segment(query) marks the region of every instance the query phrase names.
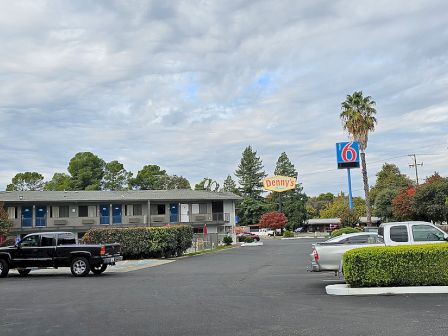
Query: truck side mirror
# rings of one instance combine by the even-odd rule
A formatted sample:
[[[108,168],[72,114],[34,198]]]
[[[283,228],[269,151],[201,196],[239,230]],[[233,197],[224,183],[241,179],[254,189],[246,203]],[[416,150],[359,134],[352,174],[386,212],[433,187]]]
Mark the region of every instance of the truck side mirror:
[[[447,241],[448,241],[448,234],[445,233],[444,236],[444,240]]]

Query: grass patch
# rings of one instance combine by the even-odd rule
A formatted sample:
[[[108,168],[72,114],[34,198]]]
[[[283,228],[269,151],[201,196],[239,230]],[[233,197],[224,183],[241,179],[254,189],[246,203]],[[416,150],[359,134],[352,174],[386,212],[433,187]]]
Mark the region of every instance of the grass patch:
[[[194,256],[199,255],[212,253],[219,252],[219,251],[234,248],[238,246],[236,245],[232,245],[228,246],[224,245],[225,246],[220,246],[216,248],[212,249],[208,249],[200,251],[188,253],[184,254],[184,256]]]

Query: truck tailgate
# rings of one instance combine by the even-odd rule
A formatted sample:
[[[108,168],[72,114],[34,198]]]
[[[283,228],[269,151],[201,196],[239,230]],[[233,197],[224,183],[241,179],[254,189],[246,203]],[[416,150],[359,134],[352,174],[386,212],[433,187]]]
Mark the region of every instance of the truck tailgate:
[[[121,254],[121,248],[120,244],[116,243],[112,244],[106,244],[104,245],[106,249],[106,255],[117,255]]]

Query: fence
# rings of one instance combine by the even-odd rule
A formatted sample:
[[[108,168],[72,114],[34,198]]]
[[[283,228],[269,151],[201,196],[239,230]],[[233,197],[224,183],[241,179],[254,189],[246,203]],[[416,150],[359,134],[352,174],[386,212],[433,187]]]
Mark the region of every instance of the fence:
[[[210,233],[205,235],[201,234],[193,234],[193,244],[190,249],[185,252],[187,253],[198,252],[206,250],[214,249],[223,244],[223,238],[228,235],[226,234]],[[233,238],[234,243],[236,238],[235,235],[229,235]]]

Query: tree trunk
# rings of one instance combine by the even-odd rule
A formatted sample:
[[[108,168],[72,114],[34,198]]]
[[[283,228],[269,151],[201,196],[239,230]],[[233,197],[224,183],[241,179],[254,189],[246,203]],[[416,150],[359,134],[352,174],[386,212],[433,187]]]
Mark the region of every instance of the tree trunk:
[[[370,226],[372,225],[371,218],[371,209],[369,195],[369,189],[367,171],[366,167],[365,152],[361,150],[361,157],[362,171],[364,187],[365,196],[366,210],[367,221],[366,225]]]

